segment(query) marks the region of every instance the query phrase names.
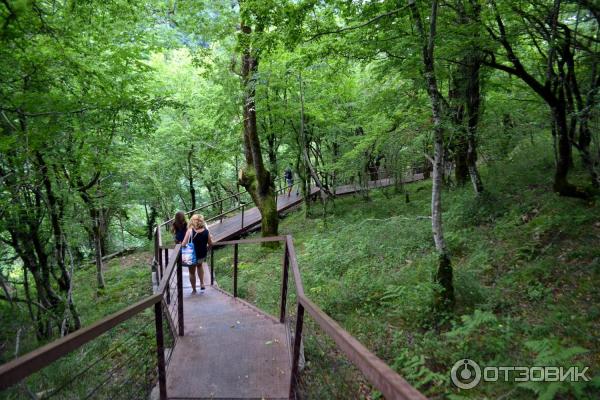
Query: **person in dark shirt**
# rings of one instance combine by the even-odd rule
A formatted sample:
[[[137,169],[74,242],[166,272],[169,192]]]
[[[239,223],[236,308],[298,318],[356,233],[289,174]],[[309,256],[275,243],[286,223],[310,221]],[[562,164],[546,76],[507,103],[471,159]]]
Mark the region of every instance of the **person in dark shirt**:
[[[294,182],[293,181],[293,173],[290,165],[289,164],[284,173],[284,177],[288,186],[288,197],[290,196]]]
[[[208,252],[208,247],[213,245],[213,240],[208,230],[203,215],[196,214],[191,217],[188,227],[189,228],[182,242],[183,247],[191,241],[194,245],[196,256],[196,264],[189,267],[189,276],[193,294],[197,293],[196,288],[196,270],[200,279],[201,291],[205,291],[204,280],[204,266]]]
[[[184,211],[178,211],[175,216],[174,221],[172,225],[171,230],[174,236],[175,244],[181,244],[187,232],[187,223]]]

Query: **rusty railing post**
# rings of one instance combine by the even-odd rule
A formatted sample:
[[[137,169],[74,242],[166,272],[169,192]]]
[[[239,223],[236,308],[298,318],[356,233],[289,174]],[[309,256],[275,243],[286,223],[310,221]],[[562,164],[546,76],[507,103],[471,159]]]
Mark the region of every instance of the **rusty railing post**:
[[[293,356],[291,376],[290,389],[290,399],[295,399],[296,392],[297,388],[298,375],[300,351],[303,325],[304,307],[298,301],[297,315],[296,326],[294,340]]]
[[[171,299],[170,290],[170,283],[168,283],[166,288],[166,303],[169,304],[170,304]],[[169,258],[168,249],[165,249],[165,266],[168,267],[169,262]],[[163,275],[164,277],[164,272]]]
[[[286,311],[287,296],[288,286],[288,278],[289,260],[289,256],[287,244],[287,241],[284,241],[284,250],[283,261],[282,276],[281,293],[280,316],[280,323],[285,323]]]
[[[242,213],[241,214],[241,227],[243,230],[244,224],[244,214],[245,208],[245,204],[244,202],[241,206]]]
[[[238,275],[238,246],[237,242],[234,246],[234,270],[233,291],[234,297],[238,297],[238,293],[237,289],[238,285],[237,281]]]
[[[214,250],[213,246],[211,246],[210,251],[210,266],[211,282],[211,286],[214,285]]]
[[[166,378],[164,340],[163,329],[163,319],[162,300],[154,304],[156,333],[157,353],[158,382],[160,400],[167,400]]]
[[[160,256],[159,249],[159,244],[158,231],[159,227],[157,226],[154,233],[154,258],[155,262],[154,262],[152,267],[156,268],[156,278],[157,286],[160,286],[159,268],[158,264]]]
[[[162,252],[159,247],[158,256],[159,254],[159,256],[157,260],[156,269],[157,282],[158,286],[160,286],[160,282],[162,278]]]
[[[184,336],[184,331],[183,298],[182,271],[181,250],[178,252],[177,259],[177,287],[178,305],[177,303],[178,309],[178,324],[179,336]]]
[[[161,265],[161,277],[165,276],[164,275],[164,273],[168,266],[169,261],[168,248],[165,248],[164,251],[164,263],[162,267]]]

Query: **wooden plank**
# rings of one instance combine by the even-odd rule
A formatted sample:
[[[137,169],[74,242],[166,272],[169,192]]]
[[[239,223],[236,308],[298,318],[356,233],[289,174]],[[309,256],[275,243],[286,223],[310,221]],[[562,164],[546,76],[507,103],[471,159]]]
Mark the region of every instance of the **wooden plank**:
[[[408,400],[427,400],[424,396],[393,370],[384,362],[372,353],[338,324],[313,303],[303,294],[297,297],[299,302],[325,332],[328,335],[333,339],[339,348],[343,351],[353,364],[357,366],[375,387],[383,393],[385,397],[389,399]]]
[[[22,379],[47,366],[51,363],[99,336],[122,322],[131,318],[146,309],[161,301],[163,294],[154,294],[118,312],[108,316],[93,324],[54,341],[14,360],[0,366],[0,389],[4,389],[17,383]]]

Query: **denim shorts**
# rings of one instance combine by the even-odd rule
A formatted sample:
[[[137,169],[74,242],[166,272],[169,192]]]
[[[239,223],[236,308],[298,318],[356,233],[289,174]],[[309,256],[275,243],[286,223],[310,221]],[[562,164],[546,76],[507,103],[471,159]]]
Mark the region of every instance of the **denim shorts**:
[[[206,261],[206,257],[198,259],[197,260],[196,264],[190,265],[182,265],[189,268],[190,267],[195,267],[201,265]]]

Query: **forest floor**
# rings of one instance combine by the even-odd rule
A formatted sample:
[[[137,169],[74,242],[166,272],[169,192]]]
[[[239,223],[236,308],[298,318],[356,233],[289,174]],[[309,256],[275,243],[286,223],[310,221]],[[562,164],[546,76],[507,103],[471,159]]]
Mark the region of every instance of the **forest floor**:
[[[314,302],[421,391],[431,398],[521,399],[542,398],[597,398],[600,384],[600,208],[592,202],[560,197],[550,192],[553,160],[534,147],[526,147],[514,153],[509,161],[485,165],[482,170],[487,193],[477,200],[469,186],[447,190],[443,196],[445,233],[452,256],[457,303],[454,314],[442,321],[430,310],[436,287],[432,284],[436,263],[431,231],[430,210],[431,182],[427,181],[409,185],[410,202],[405,204],[405,196],[390,189],[371,191],[369,201],[357,196],[338,198],[325,220],[320,216],[306,219],[302,211],[290,213],[280,223],[280,233],[293,235],[305,291]],[[305,341],[306,367],[303,374],[303,397],[320,399],[379,398],[379,394],[369,388],[362,376],[317,328],[310,318],[305,318]],[[450,371],[455,362],[465,357],[483,366],[589,366],[587,383],[554,382],[504,383],[483,382],[471,390],[459,390],[450,382]],[[282,250],[268,250],[255,245],[240,246],[239,292],[242,297],[277,316],[281,275]],[[232,249],[216,251],[216,276],[220,286],[231,291]],[[572,181],[584,184],[587,178],[583,172],[574,172]],[[315,214],[320,214],[319,206],[314,206]]]

